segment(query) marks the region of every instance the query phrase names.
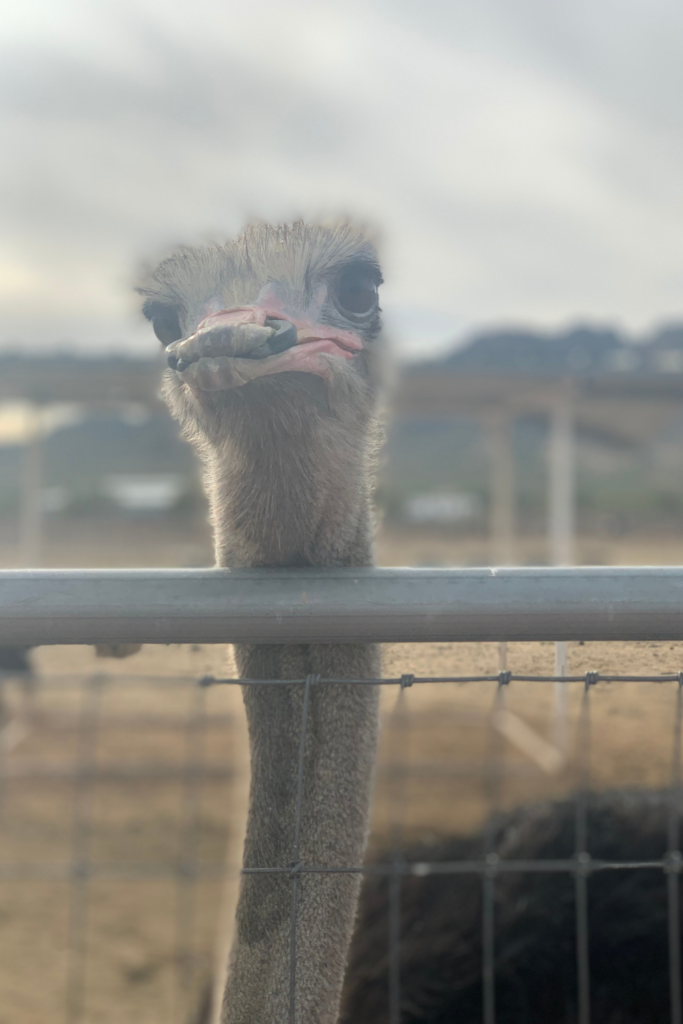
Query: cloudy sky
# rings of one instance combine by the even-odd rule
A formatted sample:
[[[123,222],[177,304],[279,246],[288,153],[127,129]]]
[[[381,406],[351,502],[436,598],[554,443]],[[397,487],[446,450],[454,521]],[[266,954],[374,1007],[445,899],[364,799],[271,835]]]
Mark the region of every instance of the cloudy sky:
[[[4,7],[0,27],[0,346],[24,349],[51,346],[153,352],[157,344],[137,319],[129,286],[141,261],[158,257],[177,242],[221,238],[238,230],[249,217],[276,219],[350,212],[375,222],[384,233],[385,309],[402,353],[430,352],[473,327],[512,322],[554,327],[578,320],[617,323],[636,333],[683,314],[683,8],[680,0],[327,0],[111,0],[25,0]]]

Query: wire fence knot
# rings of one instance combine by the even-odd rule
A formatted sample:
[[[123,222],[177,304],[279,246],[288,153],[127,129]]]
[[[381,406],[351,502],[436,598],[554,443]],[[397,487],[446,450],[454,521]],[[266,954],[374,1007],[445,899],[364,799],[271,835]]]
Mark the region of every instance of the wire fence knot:
[[[575,858],[576,862],[576,874],[582,877],[587,877],[593,872],[591,855],[584,851],[577,853]]]
[[[498,674],[498,687],[506,686],[510,685],[512,678],[512,672],[509,670],[501,670]]]
[[[498,854],[492,851],[485,856],[485,866],[484,875],[488,878],[495,878],[498,872],[498,866],[500,858]]]
[[[683,870],[683,856],[680,851],[676,850],[666,853],[664,860],[664,871],[668,874],[680,874]]]
[[[585,688],[587,689],[592,686],[594,686],[599,682],[600,673],[596,671],[587,671],[584,678],[585,680]]]
[[[416,677],[412,674],[403,674],[400,679],[400,686],[402,690],[409,687],[413,686]]]

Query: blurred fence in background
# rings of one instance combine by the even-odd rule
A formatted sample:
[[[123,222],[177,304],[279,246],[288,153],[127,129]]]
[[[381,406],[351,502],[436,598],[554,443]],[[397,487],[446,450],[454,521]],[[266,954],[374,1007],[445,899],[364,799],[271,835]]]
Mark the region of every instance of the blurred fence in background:
[[[392,545],[385,563],[405,564],[411,560],[394,548],[410,548],[409,538],[440,540],[423,557],[437,564],[558,564],[643,561],[642,555],[623,554],[624,539],[651,543],[648,561],[664,564],[671,560],[662,550],[662,531],[670,543],[680,541],[683,499],[683,331],[672,325],[636,343],[615,331],[586,326],[547,335],[525,330],[494,330],[474,336],[442,357],[402,367],[388,410],[388,435],[379,474],[378,501]],[[152,520],[157,526],[152,545],[146,536],[141,545],[155,564],[205,565],[212,560],[198,466],[158,397],[162,360],[63,355],[30,357],[0,355],[0,565],[104,565],[136,562],[135,550]],[[79,548],[72,534],[98,535]],[[475,546],[458,544],[463,537],[476,541]]]

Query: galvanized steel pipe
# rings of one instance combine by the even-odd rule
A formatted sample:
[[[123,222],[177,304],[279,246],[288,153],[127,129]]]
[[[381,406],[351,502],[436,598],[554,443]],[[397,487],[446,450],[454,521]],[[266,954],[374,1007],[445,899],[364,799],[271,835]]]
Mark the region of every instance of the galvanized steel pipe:
[[[614,640],[683,639],[683,568],[598,568],[585,568],[242,570],[45,570],[0,572],[0,645],[123,643],[213,643],[236,642],[283,643],[546,640]]]

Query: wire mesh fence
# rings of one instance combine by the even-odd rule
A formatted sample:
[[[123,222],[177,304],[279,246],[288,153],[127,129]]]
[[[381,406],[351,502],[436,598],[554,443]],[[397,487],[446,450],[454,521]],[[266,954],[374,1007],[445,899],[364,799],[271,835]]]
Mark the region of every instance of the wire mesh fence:
[[[192,1021],[212,976],[222,888],[231,857],[226,854],[235,817],[245,811],[235,796],[235,782],[245,770],[236,705],[221,696],[242,686],[297,687],[303,691],[294,831],[288,863],[249,866],[250,875],[285,875],[291,888],[289,971],[289,1022],[297,1023],[298,913],[303,879],[317,875],[351,873],[387,882],[385,1013],[381,1018],[393,1024],[405,1021],[402,949],[406,936],[402,915],[405,887],[411,879],[471,877],[481,889],[478,948],[481,1003],[479,1018],[486,1024],[500,1020],[498,891],[505,877],[565,875],[574,885],[576,1021],[590,1024],[592,1007],[590,879],[608,872],[658,872],[665,879],[670,1021],[681,1024],[680,883],[681,748],[683,672],[623,673],[589,671],[563,677],[572,710],[573,739],[566,750],[554,745],[550,710],[556,675],[506,671],[476,674],[398,675],[377,679],[240,680],[209,676],[46,675],[29,684],[7,677],[0,687],[0,930],[4,1014],[16,1024],[37,1020],[75,1024],[122,1019]],[[383,693],[383,725],[371,846],[366,862],[336,866],[305,862],[301,853],[301,811],[312,691],[319,686],[380,686]],[[595,789],[623,782],[659,788],[666,803],[666,843],[655,858],[603,857],[592,854],[589,821]],[[562,857],[505,857],[497,837],[497,821],[511,806],[569,793],[573,802],[573,848]],[[595,701],[609,701],[636,713],[656,693],[658,733],[641,720],[657,753],[626,778],[617,751],[615,771],[610,770],[609,708],[598,709],[600,764],[594,774]],[[476,856],[430,859],[425,830],[445,834],[478,831],[482,842]],[[35,962],[45,951],[53,958],[43,995],[30,989],[30,972],[17,967],[27,956]],[[533,715],[542,700],[546,711],[545,725]],[[438,807],[427,813],[428,794]],[[641,766],[656,763],[649,775]]]
[[[209,904],[218,902],[226,869],[225,848],[231,816],[230,798],[236,770],[233,745],[234,715],[219,708],[207,711],[207,691],[192,678],[177,676],[121,676],[99,673],[88,675],[43,676],[33,680],[5,679],[0,704],[4,711],[0,737],[0,886],[5,897],[0,926],[5,925],[4,962],[9,968],[12,945],[31,947],[43,931],[50,955],[42,992],[31,991],[29,973],[17,969],[4,971],[2,1005],[10,1021],[30,1020],[42,1005],[42,1019],[75,1022],[139,1013],[142,1019],[186,1020],[186,1007],[197,995],[210,964],[215,916]],[[149,988],[148,998],[125,1000],[126,986],[134,994]],[[158,974],[160,984],[144,985]],[[18,990],[20,975],[25,991]]]

